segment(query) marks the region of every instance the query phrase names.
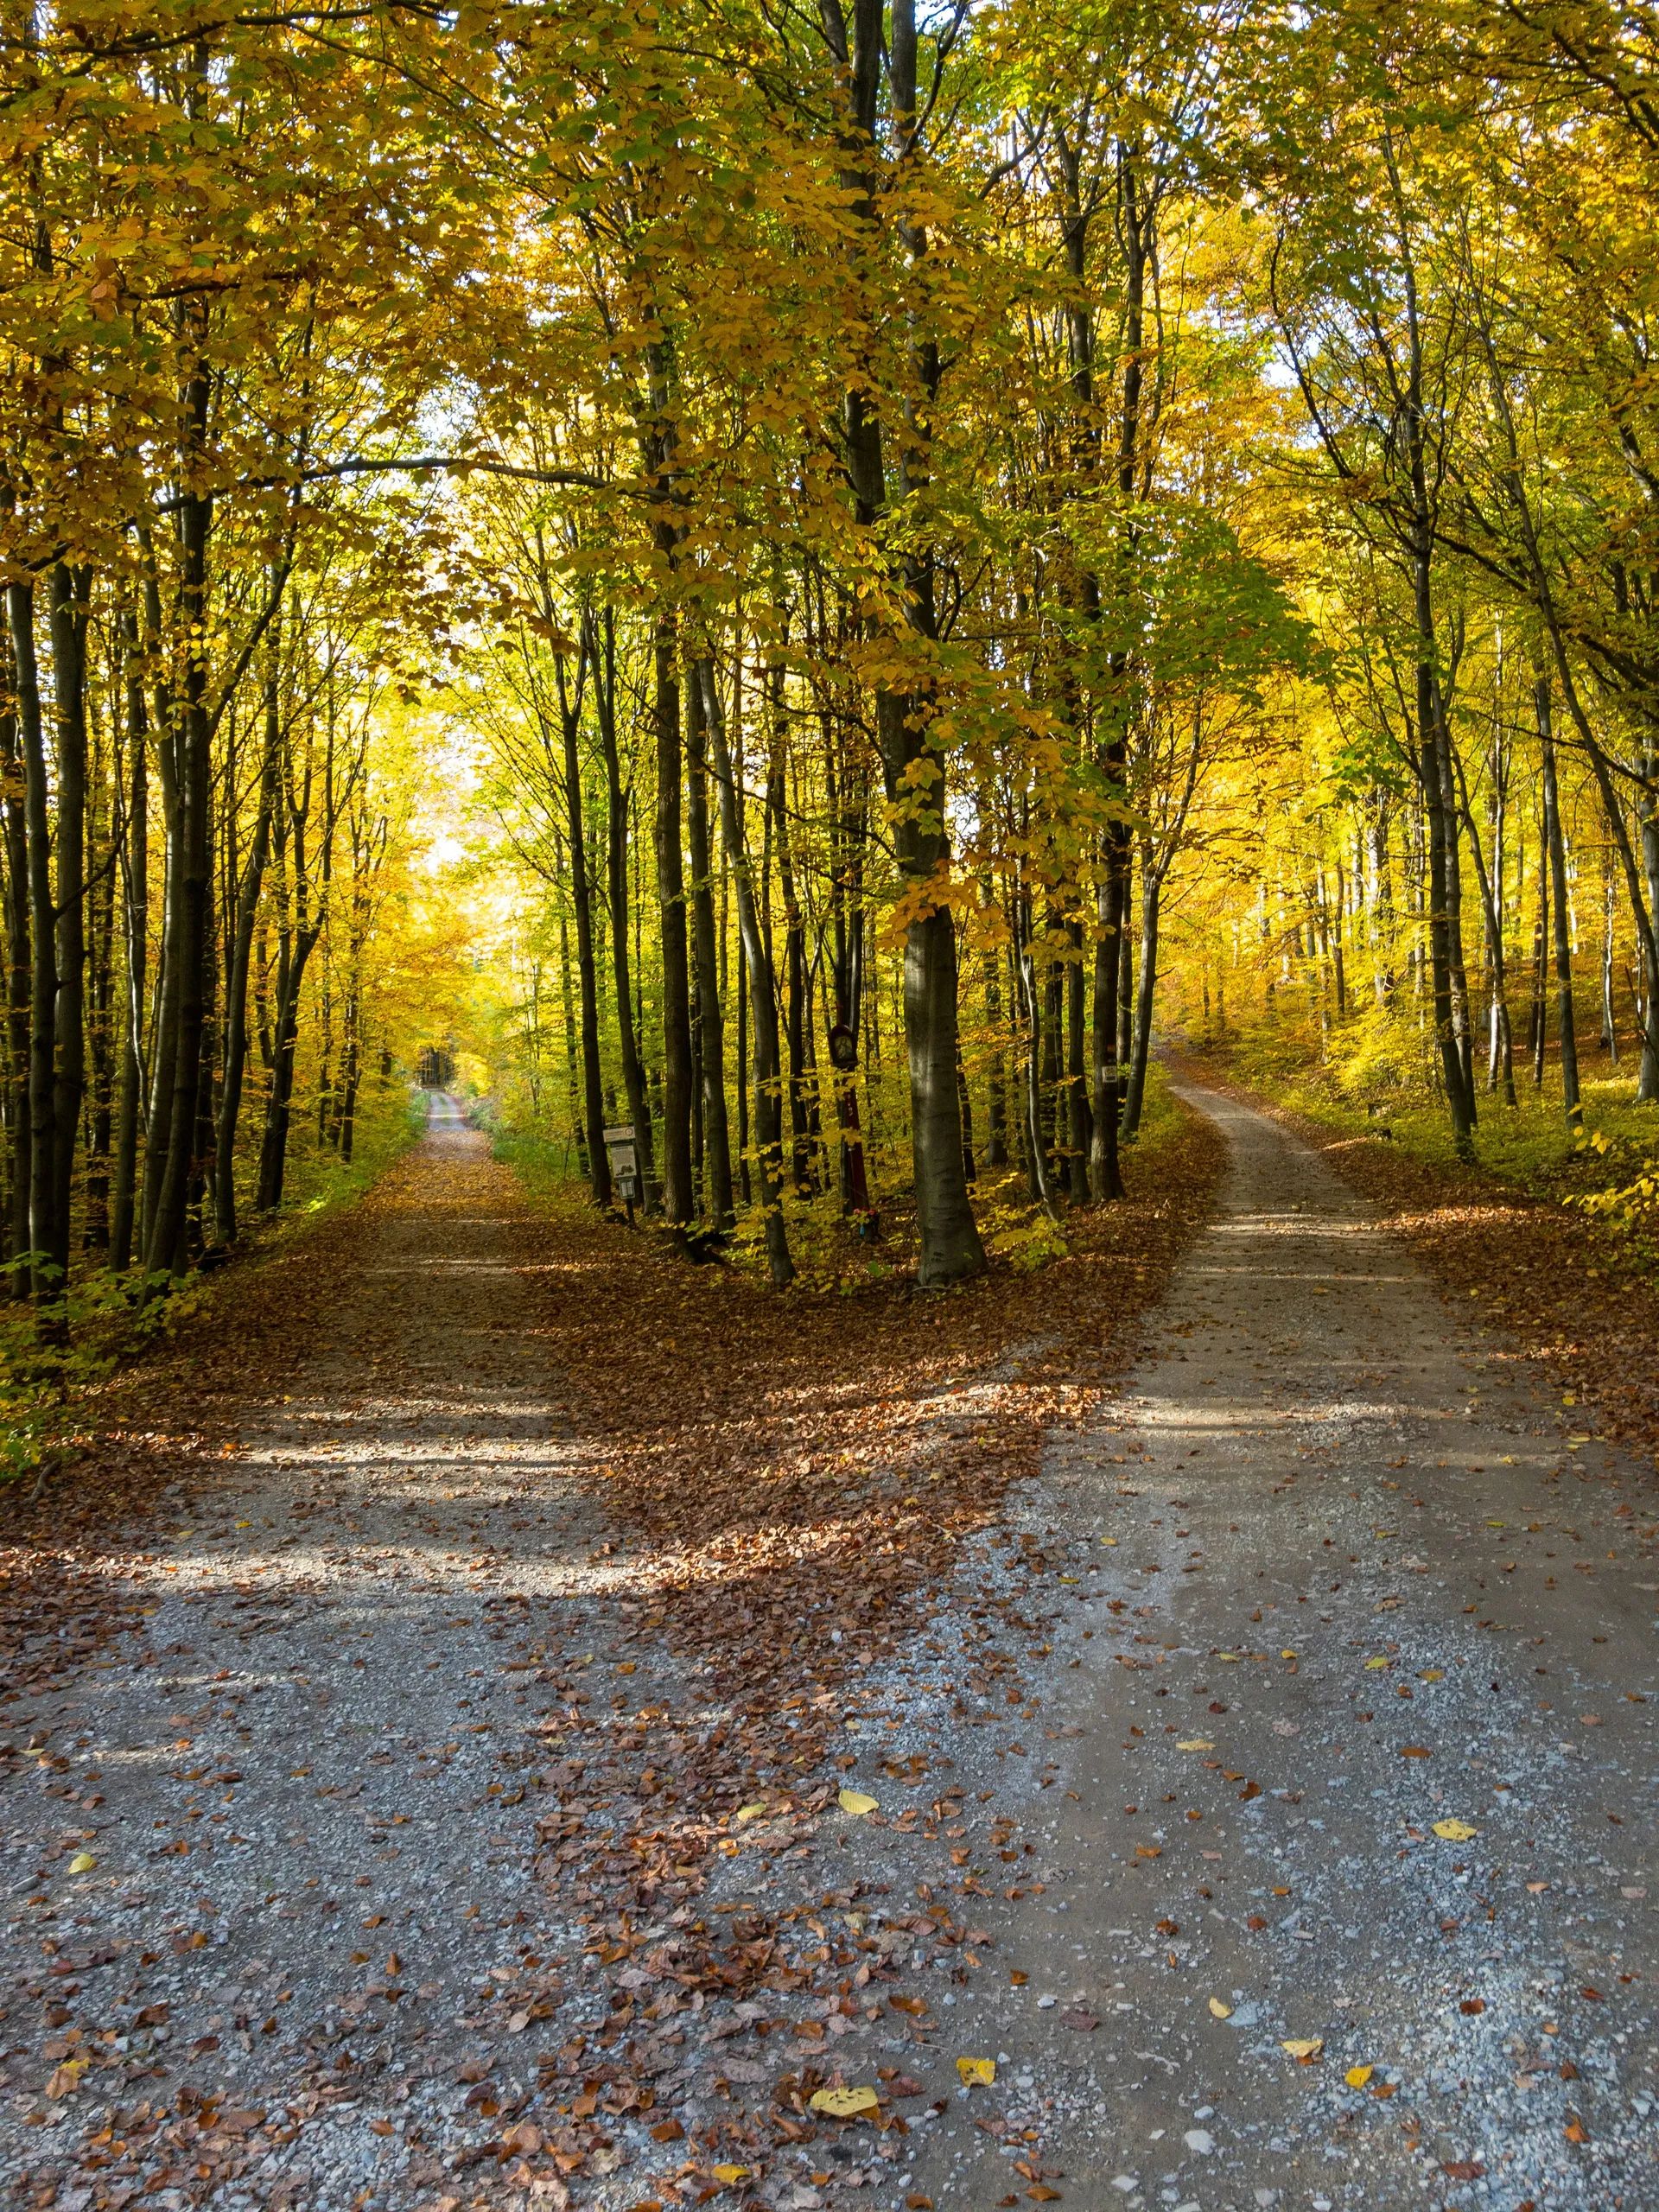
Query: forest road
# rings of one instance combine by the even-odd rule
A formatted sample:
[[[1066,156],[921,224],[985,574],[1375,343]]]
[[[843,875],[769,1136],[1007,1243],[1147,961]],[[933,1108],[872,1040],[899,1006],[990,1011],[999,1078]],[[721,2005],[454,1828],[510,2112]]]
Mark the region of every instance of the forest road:
[[[125,2202],[314,2211],[429,2204],[483,2132],[457,2069],[500,2044],[521,2053],[523,2019],[548,2013],[540,1954],[556,1935],[536,1870],[537,1800],[525,1794],[543,1655],[585,1651],[611,1582],[605,1526],[550,1383],[538,1287],[550,1261],[546,1222],[449,1098],[435,1096],[425,1139],[381,1180],[353,1225],[356,1268],[290,1395],[251,1413],[222,1485],[190,1481],[141,1589],[149,1617],[142,1645],[7,1712],[8,1728],[45,1747],[6,1794],[0,1839],[0,2203],[85,2212]]]
[[[1034,1848],[990,1854],[987,1881],[1025,1894],[980,1906],[999,1966],[956,1993],[948,2031],[958,2052],[996,2060],[996,2084],[953,2093],[912,2168],[916,2195],[956,2212],[1036,2201],[1205,2212],[1421,2205],[1643,2208],[1659,2206],[1656,2018],[1656,1491],[1654,1470],[1577,1437],[1582,1414],[1447,1301],[1311,1150],[1270,1120],[1230,1098],[1190,1088],[1188,1100],[1224,1126],[1232,1158],[1217,1211],[1148,1326],[1158,1350],[1129,1380],[1117,1431],[1059,1439],[1023,1510],[1023,1537],[1075,1578],[1044,1636],[1053,1651],[1026,1675],[1038,1707],[984,1720],[958,1763],[982,1772]]]
[[[1537,1374],[1449,1306],[1307,1148],[1241,1104],[1194,1091],[1233,1147],[1220,1207],[1147,1325],[1155,1351],[1090,1427],[1062,1433],[911,1635],[849,1678],[833,1768],[791,1787],[820,1810],[742,1827],[679,1923],[749,1911],[861,1974],[857,2000],[754,1989],[741,2005],[709,1992],[624,2031],[639,1970],[594,1956],[595,1852],[627,1859],[641,1712],[672,1708],[694,1812],[712,1786],[696,1762],[731,1716],[652,1624],[660,1564],[605,1507],[609,1442],[564,1395],[552,1350],[560,1305],[592,1296],[581,1255],[448,1103],[352,1220],[350,1273],[289,1395],[251,1404],[220,1482],[193,1474],[143,1549],[144,1631],[4,1710],[14,1751],[0,1853],[0,2201],[40,2212],[524,2212],[701,2201],[709,2182],[657,2178],[702,2139],[741,2141],[726,2202],[779,2212],[968,2212],[1031,2202],[1146,2209],[1659,2207],[1654,2029],[1654,1472],[1577,1434]],[[773,2126],[774,2098],[804,2065],[881,2091],[881,2120]],[[593,2112],[583,2069],[626,2061],[657,2100]],[[585,2109],[580,2172],[519,2150]],[[549,1858],[538,1829],[585,1804],[594,1852]],[[829,1796],[840,1781],[880,1801],[867,1818]],[[994,2061],[994,2084],[959,2087],[966,2057]]]

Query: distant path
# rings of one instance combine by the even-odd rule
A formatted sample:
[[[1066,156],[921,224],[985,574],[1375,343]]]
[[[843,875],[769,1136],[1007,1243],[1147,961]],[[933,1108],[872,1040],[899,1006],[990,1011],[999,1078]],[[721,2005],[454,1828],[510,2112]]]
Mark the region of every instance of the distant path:
[[[1654,1471],[1569,1438],[1579,1418],[1441,1296],[1307,1147],[1243,1103],[1192,1088],[1184,1095],[1224,1127],[1233,1156],[1215,1224],[1193,1248],[1152,1329],[1160,1348],[1128,1384],[1122,1431],[1060,1441],[1023,1518],[1089,1586],[1040,1682],[1053,1785],[1003,1807],[1036,1822],[1046,1889],[987,1918],[1002,1961],[1029,1976],[1017,1993],[1000,1972],[958,1996],[953,2031],[963,2050],[1004,2055],[997,2088],[954,2101],[917,2171],[923,2189],[950,2212],[1024,2201],[1030,2183],[976,2118],[1033,2120],[1050,2185],[1071,2206],[1389,2208],[1434,2203],[1643,2208],[1659,2203],[1656,1782],[1659,1777]],[[1324,2053],[1302,2065],[1281,2044],[1318,2037]],[[1478,1831],[1462,1842],[1434,1835],[1451,1819]]]

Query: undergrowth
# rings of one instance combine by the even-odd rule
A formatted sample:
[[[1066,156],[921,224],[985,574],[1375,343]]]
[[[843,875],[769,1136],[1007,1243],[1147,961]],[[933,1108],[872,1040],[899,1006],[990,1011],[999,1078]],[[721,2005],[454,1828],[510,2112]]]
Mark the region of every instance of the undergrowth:
[[[872,1198],[880,1230],[874,1238],[858,1235],[848,1219],[836,1186],[805,1194],[786,1192],[781,1203],[797,1273],[795,1290],[846,1296],[911,1272],[918,1257],[913,1195],[906,1186],[883,1188],[872,1169]],[[991,1261],[1027,1274],[1071,1253],[1075,1236],[1099,1218],[1092,1208],[1079,1216],[1057,1198],[1054,1218],[1033,1198],[1024,1170],[1016,1164],[991,1167],[981,1165],[970,1195],[982,1239]],[[494,1156],[515,1172],[536,1202],[552,1211],[585,1208],[588,1192],[579,1158],[568,1141],[550,1137],[524,1126],[505,1126],[482,1101],[473,1116],[490,1135]],[[1186,1124],[1160,1068],[1150,1071],[1140,1137],[1124,1151],[1124,1175],[1131,1192],[1156,1184],[1159,1160],[1181,1136]],[[747,1274],[765,1276],[764,1221],[758,1205],[740,1206],[730,1248],[732,1262]],[[645,1235],[660,1235],[659,1226],[640,1214],[636,1225]]]

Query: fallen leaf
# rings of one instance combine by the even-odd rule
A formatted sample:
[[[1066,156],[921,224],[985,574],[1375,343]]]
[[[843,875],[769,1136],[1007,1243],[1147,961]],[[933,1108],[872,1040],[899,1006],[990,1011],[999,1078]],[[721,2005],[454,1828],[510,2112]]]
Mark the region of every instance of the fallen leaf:
[[[1281,2039],[1281,2048],[1300,2063],[1310,2063],[1319,2056],[1324,2048],[1323,2037]]]
[[[1433,1823],[1433,1832],[1437,1837],[1447,1841],[1462,1842],[1472,1840],[1479,1834],[1477,1827],[1460,1819],[1450,1818]]]
[[[736,1820],[741,1824],[764,1815],[766,1808],[764,1804],[757,1802],[740,1807],[735,1815]]]
[[[1184,1752],[1205,1752],[1216,1749],[1212,1741],[1201,1738],[1192,1738],[1178,1741],[1177,1749]]]
[[[813,2094],[809,2101],[810,2109],[837,2118],[853,2117],[861,2113],[880,2110],[880,2100],[878,2091],[869,2085],[849,2088],[820,2089]]]
[[[728,2185],[736,2183],[747,2177],[751,2170],[745,2166],[727,2164],[715,2165],[711,2170],[714,2177],[717,2181]]]
[[[1448,2178],[1461,2182],[1471,2181],[1483,2177],[1485,2172],[1484,2165],[1476,2159],[1442,2161],[1442,2170]]]
[[[1212,1996],[1208,2001],[1210,2013],[1218,2020],[1224,2020],[1231,2017],[1234,2007],[1217,1998]]]
[[[94,1869],[99,1863],[95,1854],[84,1850],[76,1854],[69,1862],[68,1872],[73,1874],[86,1872]]]
[[[878,1808],[878,1800],[866,1794],[846,1787],[839,1790],[837,1801],[841,1809],[850,1815],[860,1816],[866,1815]]]
[[[1370,2064],[1359,2064],[1349,2068],[1344,2074],[1344,2081],[1349,2087],[1355,2089],[1363,2088],[1371,2079],[1375,2068]]]
[[[969,2086],[977,2085],[990,2086],[995,2083],[996,2069],[994,2059],[958,2056],[955,2063],[961,2082]]]

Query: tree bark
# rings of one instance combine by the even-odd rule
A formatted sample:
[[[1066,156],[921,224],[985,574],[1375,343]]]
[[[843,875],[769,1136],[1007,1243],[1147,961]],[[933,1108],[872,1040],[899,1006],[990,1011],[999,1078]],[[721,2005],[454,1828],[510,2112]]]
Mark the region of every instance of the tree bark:
[[[29,1176],[28,1248],[31,1255],[30,1289],[38,1302],[52,1298],[61,1287],[61,1274],[53,1275],[60,1242],[55,1215],[54,1064],[56,997],[56,918],[52,884],[50,804],[35,639],[34,593],[29,584],[14,583],[8,587],[8,607],[14,660],[18,736],[22,763],[32,961],[29,1065]]]
[[[605,1119],[591,882],[588,856],[579,741],[586,657],[573,693],[568,690],[563,660],[557,672],[563,744],[563,776],[575,928],[583,1104],[588,1129],[588,1176],[593,1203],[602,1210],[611,1205],[613,1194],[608,1154],[604,1141]]]
[[[770,1276],[775,1287],[785,1287],[796,1276],[781,1205],[782,1147],[781,1056],[775,979],[771,955],[762,933],[751,864],[738,807],[737,787],[714,664],[705,658],[694,671],[702,693],[725,850],[733,877],[749,995],[753,1035],[757,1173]]]
[[[1141,940],[1136,982],[1134,1038],[1124,1098],[1122,1135],[1127,1141],[1137,1137],[1142,1116],[1149,1059],[1150,1040],[1159,956],[1162,875],[1148,857],[1143,860],[1141,899]]]
[[[918,1280],[921,1287],[939,1287],[982,1269],[986,1263],[963,1172],[956,1070],[958,1053],[956,932],[947,898],[950,850],[945,823],[943,758],[929,742],[930,703],[925,687],[886,677],[875,687],[877,740],[900,876],[914,912],[906,931],[903,999],[910,1084],[912,1157],[921,1249]],[[855,0],[850,43],[838,0],[825,0],[820,16],[847,86],[845,181],[855,228],[868,234],[879,225],[873,168],[882,155],[876,133],[883,50],[884,10],[879,0]],[[889,506],[882,416],[861,383],[842,395],[842,443],[857,524],[875,533]],[[906,157],[912,149],[918,124],[915,0],[893,0],[888,39],[893,105]],[[936,346],[918,334],[912,344],[924,413],[909,418],[898,475],[906,495],[922,491],[927,480],[925,413],[937,397],[941,366]],[[932,557],[924,548],[897,563],[907,627],[912,639],[931,645],[938,636]],[[914,259],[925,258],[926,241],[921,225],[907,224],[904,233]],[[849,247],[855,263],[864,250],[861,241]],[[900,630],[892,642],[904,651]]]
[[[211,869],[212,732],[207,697],[207,550],[212,520],[212,496],[191,489],[181,499],[179,522],[179,625],[185,645],[184,685],[176,704],[175,751],[178,823],[176,893],[166,917],[173,941],[163,940],[163,963],[171,969],[172,1037],[169,1097],[166,1116],[151,1116],[151,1151],[160,1151],[147,1230],[145,1271],[152,1281],[183,1273],[187,1262],[186,1226],[194,1152],[206,1007]],[[207,376],[194,376],[187,396],[187,436],[181,475],[188,483],[195,474],[194,457],[205,445],[209,394]]]
[[[735,1217],[725,1072],[725,1035],[719,970],[719,946],[713,890],[706,749],[706,713],[700,673],[687,688],[688,820],[692,877],[694,950],[700,1018],[702,1107],[709,1211],[715,1226],[722,1231],[732,1226]]]
[[[1549,681],[1541,671],[1535,682],[1535,704],[1541,750],[1545,826],[1554,912],[1554,947],[1558,990],[1558,1020],[1564,1116],[1570,1129],[1583,1126],[1572,973],[1570,914],[1567,903],[1565,843],[1560,812]]]
[[[221,1085],[215,1141],[215,1234],[222,1244],[233,1243],[238,1230],[235,1177],[235,1151],[249,1046],[248,988],[255,927],[269,856],[271,827],[276,802],[282,730],[276,659],[279,640],[272,635],[272,668],[264,685],[263,747],[255,824],[237,887],[226,982]]]
[[[639,1053],[629,951],[629,806],[621,773],[615,714],[616,692],[614,615],[606,608],[601,635],[592,614],[583,617],[590,624],[590,664],[594,671],[596,715],[606,773],[607,805],[607,863],[612,965],[623,1083],[633,1128],[644,1197],[648,1205],[653,1203],[656,1183],[650,1101]]]
[[[19,738],[16,688],[17,678],[9,617],[0,597],[0,623],[4,626],[5,690],[0,702],[0,775],[3,776],[5,858],[4,903],[7,951],[8,1128],[10,1137],[10,1181],[8,1197],[9,1294],[16,1300],[28,1297],[29,1287],[29,1270],[16,1264],[29,1249],[31,1128],[30,1108],[30,1017],[32,987],[29,855],[26,818],[26,782]]]

